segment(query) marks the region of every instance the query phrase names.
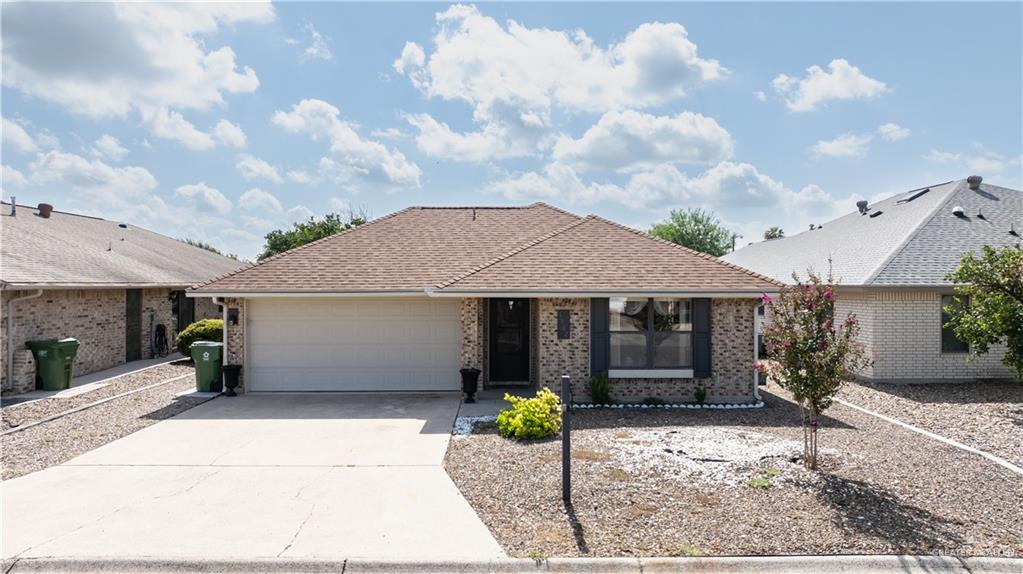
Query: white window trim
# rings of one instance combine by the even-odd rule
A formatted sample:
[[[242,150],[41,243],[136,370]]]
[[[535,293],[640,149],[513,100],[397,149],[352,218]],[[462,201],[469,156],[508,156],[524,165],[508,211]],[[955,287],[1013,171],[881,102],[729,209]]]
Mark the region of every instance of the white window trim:
[[[681,378],[694,378],[694,369],[610,369],[608,372],[608,378],[641,378],[658,379]]]

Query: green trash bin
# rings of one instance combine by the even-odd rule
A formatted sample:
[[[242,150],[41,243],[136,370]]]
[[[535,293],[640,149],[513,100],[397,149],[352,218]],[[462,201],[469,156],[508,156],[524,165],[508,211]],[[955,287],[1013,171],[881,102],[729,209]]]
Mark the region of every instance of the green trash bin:
[[[222,392],[223,343],[211,341],[196,341],[189,346],[190,353],[195,365],[196,389],[201,392]]]
[[[60,391],[69,388],[73,374],[73,365],[80,343],[73,338],[58,339],[35,341],[28,341],[27,346],[31,349],[36,365],[36,389]]]

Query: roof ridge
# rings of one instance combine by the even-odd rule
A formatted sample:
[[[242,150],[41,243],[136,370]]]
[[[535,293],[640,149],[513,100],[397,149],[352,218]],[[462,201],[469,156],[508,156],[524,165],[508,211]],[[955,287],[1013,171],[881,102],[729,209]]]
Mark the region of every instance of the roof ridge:
[[[585,217],[549,204],[541,201],[537,201],[525,207],[527,208],[544,207],[560,213],[572,216],[581,219],[585,219]]]
[[[115,222],[114,220],[107,219],[103,217],[88,215],[55,209],[52,210],[53,213],[102,221]],[[16,207],[32,210],[37,210],[39,205],[16,204]],[[0,204],[5,205],[12,205],[11,201],[4,201],[0,200]],[[10,216],[10,213],[3,213],[2,215]]]
[[[959,180],[952,180],[937,186],[955,184],[944,199],[936,204],[926,216],[920,220],[916,226],[864,279],[862,284],[867,285],[871,284],[895,258],[899,254],[903,252],[909,244],[920,232],[939,212],[961,189],[966,180],[963,179]]]
[[[652,235],[617,222],[594,215],[590,215],[589,218],[602,221],[633,233],[645,238],[662,243],[708,260],[713,261],[751,276],[768,282],[778,286],[784,286],[784,284],[771,278],[753,271],[716,257]]]
[[[213,278],[201,283],[191,286],[191,290],[199,289],[217,281],[234,276],[251,269],[279,259],[317,244],[325,242],[333,238],[349,234],[357,230],[363,229],[374,224],[391,219],[399,215],[414,209],[416,207],[407,207],[400,210],[362,224],[327,236],[274,255],[256,263],[251,263],[236,270]]]
[[[584,217],[576,216],[578,219],[567,225],[547,233],[494,258],[487,262],[479,265],[451,278],[445,282],[435,285],[434,288],[438,290],[444,289],[470,276],[541,243],[584,223],[596,217],[592,215]]]

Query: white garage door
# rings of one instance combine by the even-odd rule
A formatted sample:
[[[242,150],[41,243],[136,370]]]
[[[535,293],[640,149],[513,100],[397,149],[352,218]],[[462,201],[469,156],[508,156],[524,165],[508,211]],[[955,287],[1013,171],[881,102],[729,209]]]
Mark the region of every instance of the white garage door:
[[[252,391],[426,391],[459,389],[460,307],[458,300],[417,299],[388,299],[269,298],[249,300],[247,308],[246,388]]]

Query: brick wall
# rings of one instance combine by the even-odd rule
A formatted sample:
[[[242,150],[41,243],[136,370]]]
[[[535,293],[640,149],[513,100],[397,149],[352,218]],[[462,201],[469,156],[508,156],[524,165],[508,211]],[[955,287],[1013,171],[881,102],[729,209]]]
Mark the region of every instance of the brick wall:
[[[558,393],[560,386],[560,377],[565,374],[572,377],[574,394],[578,389],[578,385],[584,386],[589,377],[590,349],[590,300],[582,298],[542,298],[535,301],[537,308],[536,336],[537,344],[538,382],[540,387],[546,386]],[[557,310],[568,310],[570,314],[570,339],[557,339]]]
[[[152,339],[156,325],[163,324],[167,330],[168,346],[173,348],[173,338],[175,334],[176,325],[172,323],[172,302],[170,297],[171,289],[143,289],[142,294],[141,351],[143,359],[153,358]]]
[[[44,290],[40,297],[15,303],[13,348],[15,352],[15,364],[20,372],[15,381],[8,381],[6,365],[0,371],[0,386],[4,394],[23,392],[34,389],[34,366],[25,355],[29,354],[24,344],[30,340],[76,337],[81,343],[74,366],[74,375],[83,375],[124,363],[125,357],[125,291],[121,289],[94,289],[90,290]],[[0,330],[3,362],[7,360],[8,323],[7,302],[12,298],[30,293],[30,291],[14,291],[2,293],[3,315]]]
[[[225,307],[229,310],[238,309],[238,324],[234,326],[224,324],[224,340],[226,348],[226,353],[224,359],[224,364],[244,365],[245,359],[245,329],[247,325],[247,315],[246,300],[238,298],[226,298]],[[244,367],[239,377],[239,386],[237,390],[241,391],[244,384]]]
[[[712,301],[711,324],[712,377],[705,379],[612,379],[610,393],[614,401],[637,402],[649,397],[654,397],[670,402],[689,402],[694,400],[696,389],[701,386],[707,390],[707,402],[743,403],[755,401],[752,365],[754,345],[754,309],[760,301],[756,299],[716,299]],[[580,397],[588,397],[585,386],[572,390]]]
[[[897,382],[959,381],[981,379],[1010,379],[1013,373],[1001,363],[1005,346],[994,346],[988,353],[967,364],[965,353],[942,353],[941,348],[941,291],[913,291],[879,290],[869,293],[873,315],[869,321],[871,328],[864,341],[869,347],[874,363],[870,372],[860,374],[875,380]],[[840,292],[839,300],[846,296]]]

